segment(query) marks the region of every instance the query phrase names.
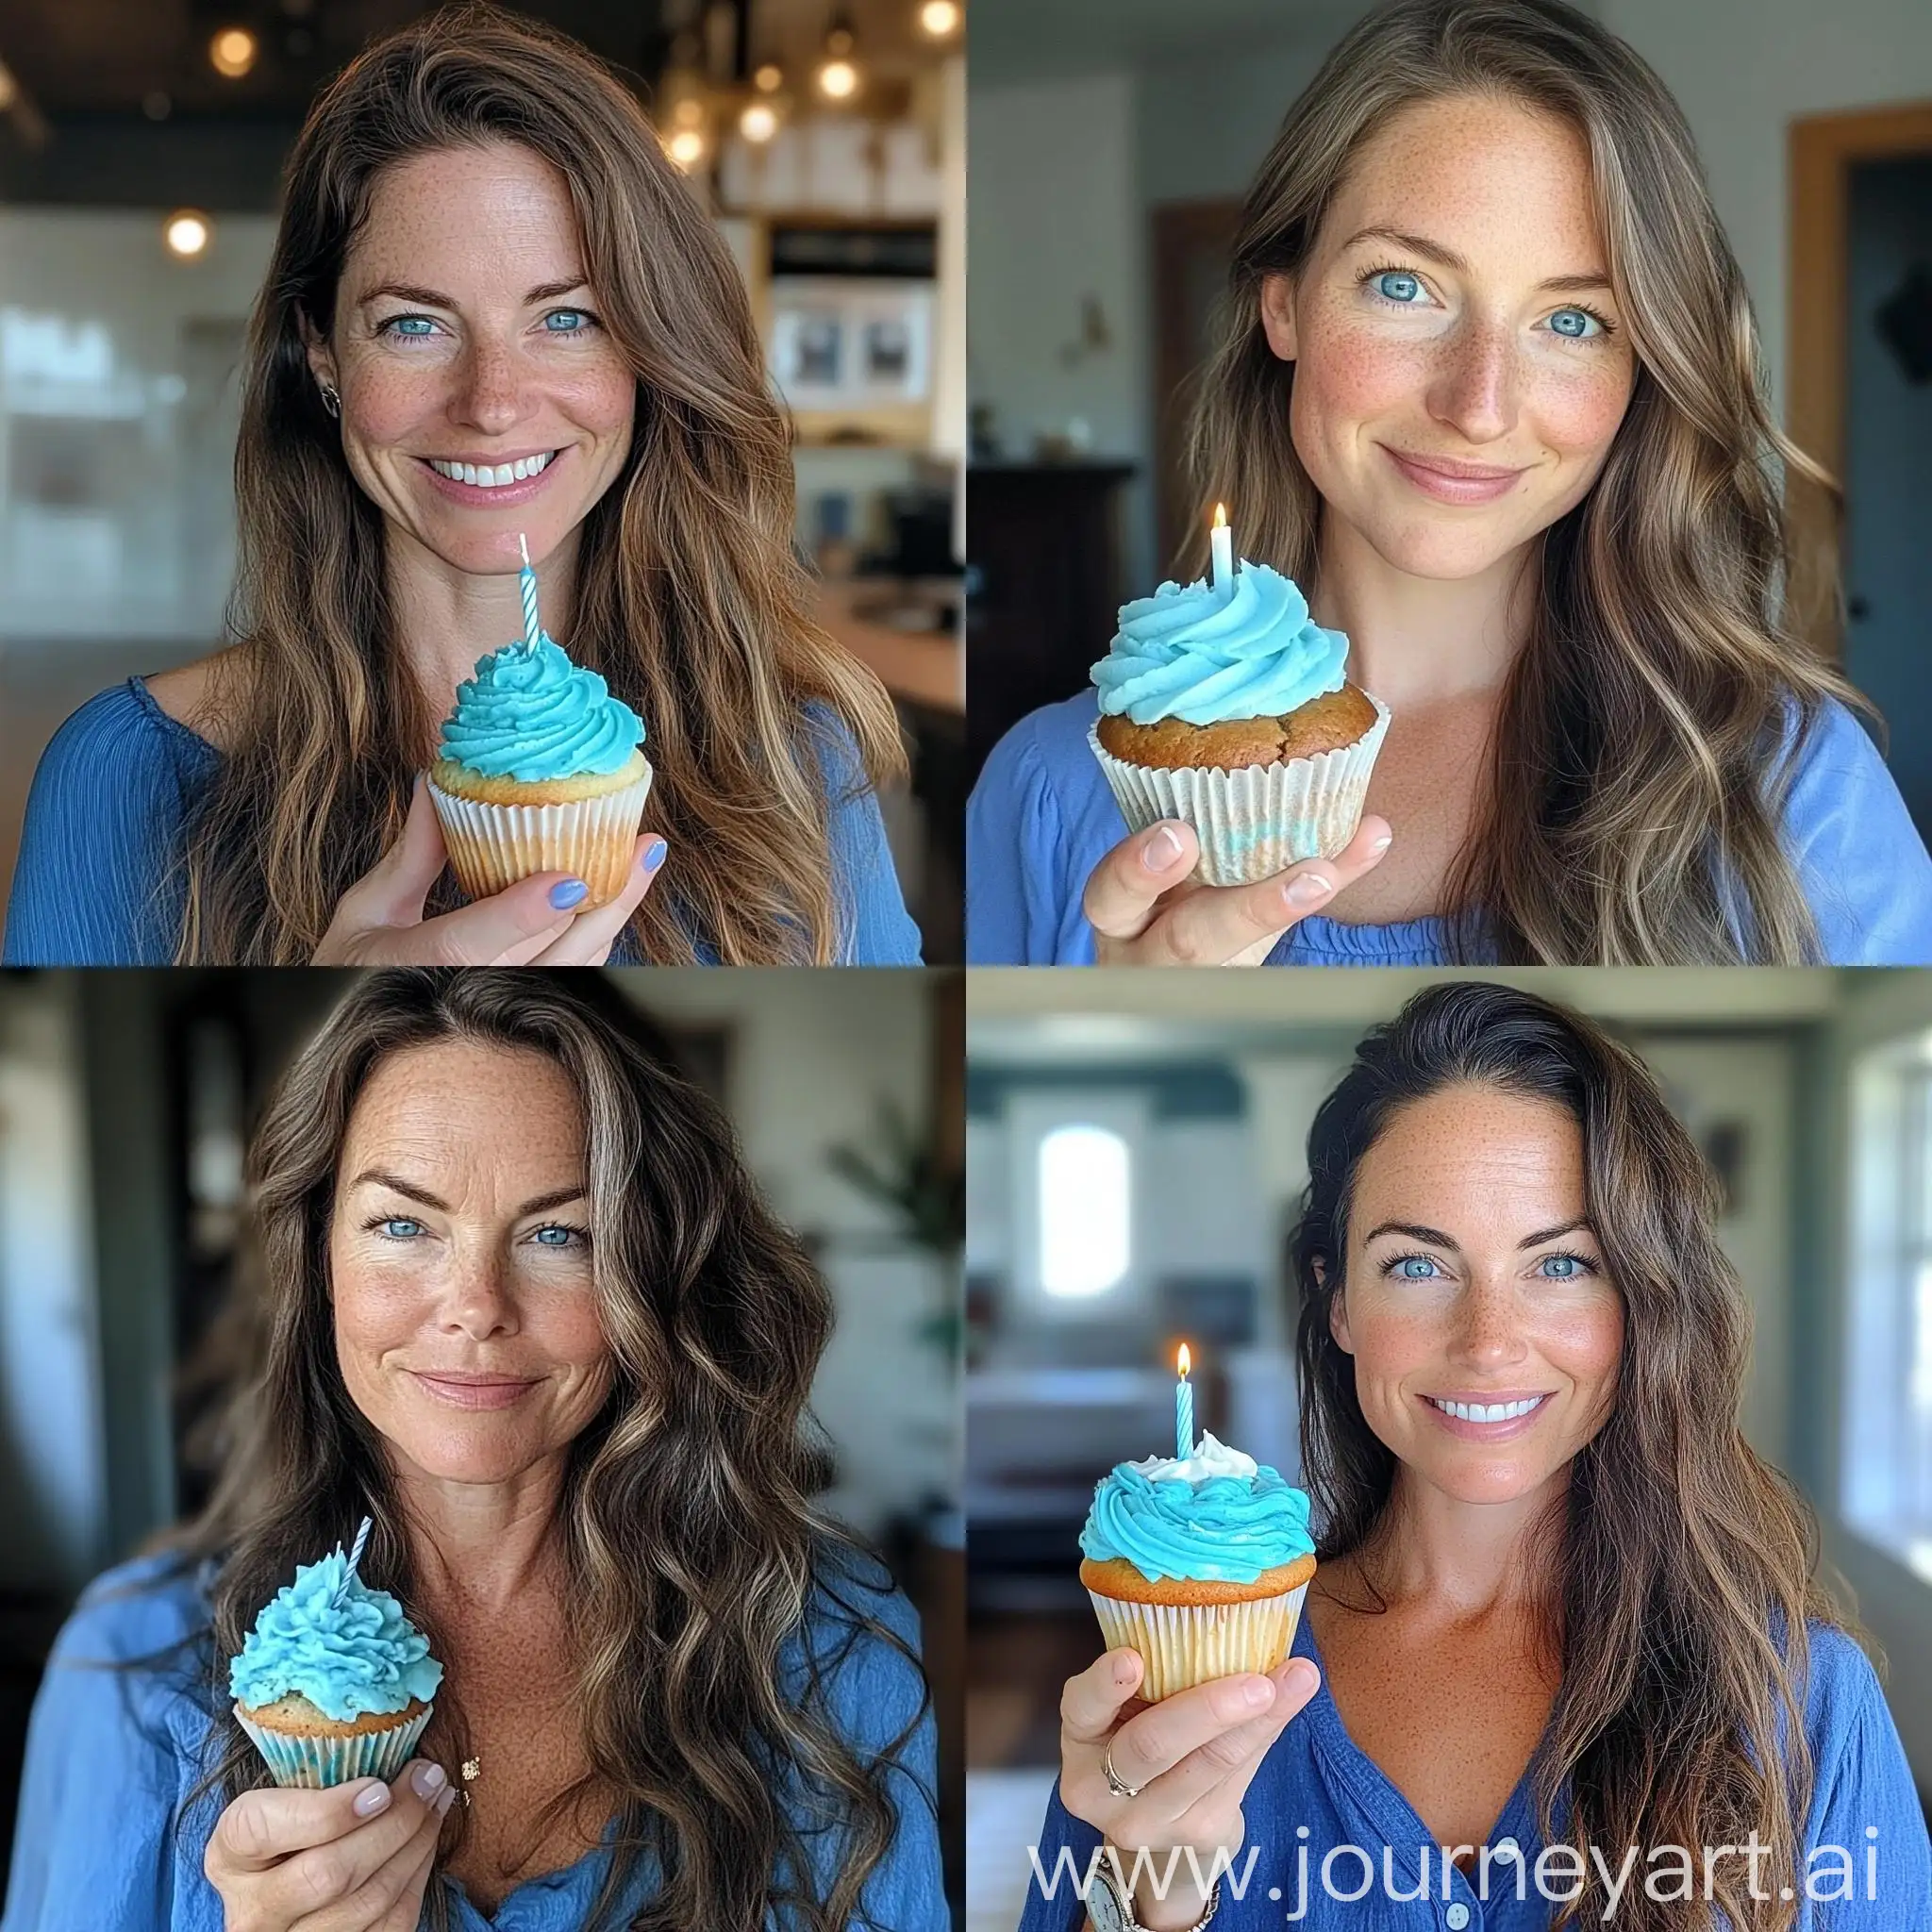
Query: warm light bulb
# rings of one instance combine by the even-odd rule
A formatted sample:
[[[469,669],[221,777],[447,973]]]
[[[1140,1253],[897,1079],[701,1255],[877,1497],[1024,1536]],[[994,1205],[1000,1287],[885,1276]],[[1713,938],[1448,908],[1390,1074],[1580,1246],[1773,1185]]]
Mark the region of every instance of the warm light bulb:
[[[778,92],[784,81],[783,70],[777,63],[767,61],[758,67],[753,75],[754,86],[761,92],[772,93]]]
[[[674,123],[680,127],[697,126],[701,125],[704,117],[703,104],[694,97],[687,96],[677,101],[674,108]]]
[[[750,142],[761,144],[771,140],[777,130],[778,118],[774,108],[765,103],[754,101],[746,106],[741,115],[739,125],[741,133]]]
[[[218,32],[212,39],[209,48],[210,61],[218,73],[230,79],[241,79],[252,70],[258,57],[258,42],[253,33],[244,28],[231,27]]]
[[[211,226],[207,217],[192,210],[182,210],[171,216],[164,225],[164,241],[169,251],[181,259],[194,258],[204,253],[211,238]]]
[[[961,8],[956,0],[925,0],[920,10],[919,18],[921,26],[927,35],[935,39],[942,39],[951,35],[958,27],[961,18]]]
[[[688,171],[703,158],[705,151],[705,140],[701,131],[693,128],[682,128],[673,135],[667,145],[668,157],[681,169]]]
[[[824,63],[819,71],[818,83],[823,93],[833,99],[846,99],[856,92],[858,83],[858,70],[853,63],[844,59],[832,59]]]
[[[1191,1372],[1191,1354],[1188,1346],[1184,1341],[1178,1349],[1178,1372],[1183,1377]]]

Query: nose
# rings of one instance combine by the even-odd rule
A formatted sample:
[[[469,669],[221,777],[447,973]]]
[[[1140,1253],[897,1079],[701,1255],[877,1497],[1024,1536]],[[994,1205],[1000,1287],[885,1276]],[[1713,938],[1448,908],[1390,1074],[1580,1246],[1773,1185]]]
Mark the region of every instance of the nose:
[[[444,1332],[462,1335],[476,1341],[516,1334],[520,1324],[503,1257],[493,1251],[461,1255],[446,1285],[440,1316]]]
[[[1456,1328],[1449,1352],[1457,1363],[1492,1374],[1526,1357],[1516,1294],[1509,1283],[1476,1281],[1457,1297]]]
[[[451,408],[455,419],[490,435],[501,435],[516,425],[523,413],[522,388],[524,370],[515,347],[481,332],[473,337],[461,363],[458,391]]]
[[[1502,437],[1514,425],[1517,408],[1518,358],[1511,329],[1471,316],[1445,341],[1428,391],[1427,404],[1431,416],[1471,444],[1482,444]]]

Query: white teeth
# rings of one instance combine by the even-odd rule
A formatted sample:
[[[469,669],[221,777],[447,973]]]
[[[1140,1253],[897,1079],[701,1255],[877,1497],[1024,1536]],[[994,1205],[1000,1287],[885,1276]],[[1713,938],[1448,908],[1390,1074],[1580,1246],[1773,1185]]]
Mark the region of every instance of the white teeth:
[[[557,452],[550,452],[507,464],[480,466],[432,458],[429,464],[440,474],[477,488],[491,489],[538,475],[549,465]]]
[[[1489,1405],[1471,1405],[1427,1398],[1440,1409],[1458,1419],[1482,1423],[1500,1422],[1529,1413],[1546,1398],[1540,1396],[1517,1402]]]

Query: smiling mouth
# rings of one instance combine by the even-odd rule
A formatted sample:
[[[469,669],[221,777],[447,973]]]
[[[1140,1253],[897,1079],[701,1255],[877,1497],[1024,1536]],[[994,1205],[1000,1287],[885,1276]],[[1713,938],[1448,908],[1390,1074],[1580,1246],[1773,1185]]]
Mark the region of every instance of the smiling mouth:
[[[1451,459],[1425,458],[1391,447],[1391,453],[1403,462],[1455,481],[1480,483],[1504,481],[1521,474],[1520,470],[1460,464]]]
[[[1423,1398],[1439,1410],[1460,1421],[1491,1424],[1516,1420],[1536,1410],[1547,1401],[1549,1395],[1545,1393],[1511,1401],[1486,1404],[1448,1401],[1431,1396]]]
[[[498,488],[541,475],[560,452],[554,450],[495,465],[478,464],[437,458],[424,458],[434,471],[450,480],[483,489]]]

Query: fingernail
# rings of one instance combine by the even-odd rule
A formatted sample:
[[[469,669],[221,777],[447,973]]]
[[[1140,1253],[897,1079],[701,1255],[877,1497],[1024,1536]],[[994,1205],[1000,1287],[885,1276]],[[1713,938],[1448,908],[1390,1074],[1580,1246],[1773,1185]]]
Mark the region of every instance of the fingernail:
[[[662,864],[667,855],[669,845],[660,838],[655,838],[646,844],[639,862],[645,874],[654,874]]]
[[[1326,897],[1332,890],[1331,881],[1317,873],[1299,875],[1288,883],[1283,891],[1286,903],[1291,907],[1303,907],[1312,905]]]
[[[425,1801],[434,1796],[446,1784],[446,1774],[439,1764],[428,1762],[417,1766],[411,1773],[411,1784],[417,1795]]]
[[[456,1787],[449,1787],[436,1802],[435,1808],[439,1816],[445,1816],[458,1796]]]
[[[1392,833],[1385,831],[1372,840],[1370,850],[1378,853],[1387,849],[1392,841]]]
[[[354,1798],[352,1808],[358,1816],[371,1817],[385,1808],[390,1802],[391,1792],[387,1785],[378,1780]]]
[[[1183,848],[1177,833],[1171,826],[1162,825],[1154,832],[1142,848],[1142,862],[1150,871],[1163,871],[1172,866],[1181,856]]]
[[[550,890],[548,896],[549,902],[556,909],[566,910],[574,908],[588,897],[589,890],[587,883],[577,879],[568,879],[558,883]]]
[[[1274,1694],[1274,1686],[1265,1678],[1252,1678],[1242,1685],[1241,1693],[1244,1702],[1252,1707],[1259,1707],[1271,1702]]]
[[[1124,1658],[1114,1664],[1112,1675],[1114,1684],[1117,1689],[1124,1689],[1134,1680],[1135,1669],[1131,1660]]]

